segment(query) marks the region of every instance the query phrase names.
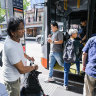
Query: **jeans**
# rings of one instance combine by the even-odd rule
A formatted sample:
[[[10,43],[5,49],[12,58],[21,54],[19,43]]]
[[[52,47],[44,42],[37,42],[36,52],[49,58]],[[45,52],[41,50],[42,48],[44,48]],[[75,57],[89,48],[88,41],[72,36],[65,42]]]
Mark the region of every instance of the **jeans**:
[[[64,67],[63,54],[63,52],[51,52],[49,56],[49,77],[51,78],[53,75],[53,68],[56,62],[57,61],[60,66]]]
[[[72,63],[68,63],[64,62],[64,85],[67,86],[68,86],[68,76],[71,64]],[[80,73],[80,62],[78,61],[74,62],[76,63],[77,71],[77,73]]]
[[[78,60],[74,63],[76,63],[77,73],[80,73],[80,61]]]

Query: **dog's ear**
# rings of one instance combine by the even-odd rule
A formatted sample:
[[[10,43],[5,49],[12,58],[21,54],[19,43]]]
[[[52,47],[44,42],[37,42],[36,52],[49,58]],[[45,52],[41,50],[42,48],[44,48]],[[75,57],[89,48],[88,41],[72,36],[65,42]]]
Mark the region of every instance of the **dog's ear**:
[[[37,76],[43,72],[35,71]]]

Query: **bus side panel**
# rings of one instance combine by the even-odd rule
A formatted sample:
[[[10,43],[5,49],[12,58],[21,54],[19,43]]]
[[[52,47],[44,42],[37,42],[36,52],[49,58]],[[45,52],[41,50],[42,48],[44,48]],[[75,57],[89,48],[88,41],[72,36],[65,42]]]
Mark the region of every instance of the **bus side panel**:
[[[41,63],[43,67],[47,68],[47,45],[45,43],[42,47],[42,52]]]
[[[41,63],[43,67],[47,68],[47,59],[45,58],[41,58]]]
[[[48,31],[47,33],[48,28],[47,23],[47,6],[45,6],[44,9],[44,16],[43,29],[43,44],[41,44],[42,50],[41,64],[42,64],[44,68],[48,68],[47,61],[48,63],[47,54],[47,49],[48,51],[47,46],[47,39]],[[47,0],[44,1],[47,2]]]

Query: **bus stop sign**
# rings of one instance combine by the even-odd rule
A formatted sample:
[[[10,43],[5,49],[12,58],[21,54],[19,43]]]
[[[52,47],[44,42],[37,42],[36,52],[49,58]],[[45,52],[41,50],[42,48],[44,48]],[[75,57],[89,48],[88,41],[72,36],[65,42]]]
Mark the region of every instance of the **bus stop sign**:
[[[19,9],[23,9],[23,0],[13,0],[13,7]]]

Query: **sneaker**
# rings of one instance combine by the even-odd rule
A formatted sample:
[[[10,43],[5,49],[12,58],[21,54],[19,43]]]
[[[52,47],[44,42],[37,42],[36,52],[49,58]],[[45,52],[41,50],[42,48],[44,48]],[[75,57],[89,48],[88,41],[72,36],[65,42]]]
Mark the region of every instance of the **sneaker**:
[[[68,86],[63,85],[64,89],[67,90],[68,90]]]
[[[43,82],[55,82],[55,80],[54,79],[49,77],[48,79]]]

